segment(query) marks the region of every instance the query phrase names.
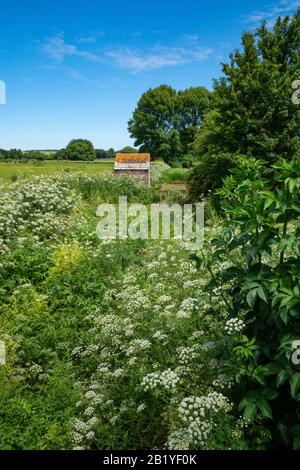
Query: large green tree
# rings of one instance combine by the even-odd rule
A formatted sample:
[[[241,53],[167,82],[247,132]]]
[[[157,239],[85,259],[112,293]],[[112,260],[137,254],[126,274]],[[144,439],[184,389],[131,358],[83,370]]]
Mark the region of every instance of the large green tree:
[[[142,95],[133,114],[132,119],[128,122],[128,127],[130,134],[135,140],[135,145],[140,147],[141,151],[150,152],[153,157],[159,157],[170,164],[182,159],[185,154],[189,152],[189,145],[193,142],[198,128],[202,122],[205,114],[210,107],[211,95],[209,91],[203,87],[191,88],[178,92],[168,85],[162,85],[154,89],[150,89]]]
[[[85,161],[94,160],[96,157],[96,153],[92,143],[88,140],[82,139],[73,139],[67,146],[65,150],[65,158],[71,160],[81,160]]]
[[[300,108],[292,102],[292,84],[294,80],[299,79],[299,71],[300,57],[299,53],[300,41],[300,10],[292,17],[278,18],[273,30],[269,31],[265,22],[259,27],[255,33],[245,33],[242,38],[242,50],[236,50],[230,55],[230,64],[223,64],[224,77],[214,82],[214,109],[207,116],[195,140],[195,152],[201,157],[207,154],[215,155],[219,152],[238,153],[264,159],[270,163],[274,162],[280,156],[290,159],[294,154],[299,143],[300,127]]]

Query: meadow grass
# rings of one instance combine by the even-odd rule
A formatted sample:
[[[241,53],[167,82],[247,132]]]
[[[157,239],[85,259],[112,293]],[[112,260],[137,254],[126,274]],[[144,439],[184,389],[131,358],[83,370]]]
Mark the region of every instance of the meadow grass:
[[[105,173],[109,174],[113,172],[114,162],[114,158],[89,162],[79,161],[68,161],[64,160],[58,161],[41,161],[24,163],[16,162],[6,162],[0,161],[0,182],[3,181],[8,183],[20,179],[29,178],[33,176],[50,176],[59,173],[83,173],[90,176],[96,176]],[[166,167],[159,161],[151,163],[151,172],[153,177],[161,174],[161,173]]]
[[[189,170],[188,169],[178,168],[168,168],[168,169],[162,172],[161,177],[162,182],[168,184],[181,183],[183,184],[187,182],[189,174]]]
[[[88,175],[94,175],[106,173],[111,173],[113,170],[113,165],[114,159],[103,160],[90,162],[77,161],[47,161],[23,163],[15,162],[0,162],[0,180],[2,179],[7,182],[10,182],[11,180],[27,178],[33,176],[39,176],[43,175],[48,176],[63,172],[69,173],[82,172]]]

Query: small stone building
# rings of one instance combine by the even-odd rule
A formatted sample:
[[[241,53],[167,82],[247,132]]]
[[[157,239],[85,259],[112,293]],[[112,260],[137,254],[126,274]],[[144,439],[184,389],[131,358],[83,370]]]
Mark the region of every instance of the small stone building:
[[[115,159],[114,173],[117,176],[127,175],[145,184],[150,184],[150,153],[145,153],[127,154],[117,153]]]

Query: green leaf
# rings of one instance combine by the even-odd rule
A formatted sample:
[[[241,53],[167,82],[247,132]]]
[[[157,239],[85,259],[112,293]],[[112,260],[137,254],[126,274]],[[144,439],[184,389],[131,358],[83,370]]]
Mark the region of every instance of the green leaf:
[[[249,390],[246,394],[244,398],[247,400],[251,403],[255,403],[259,396],[258,392],[255,390]]]
[[[264,366],[263,365],[264,374],[268,376],[277,374],[278,373],[282,370],[281,366],[275,363],[271,363],[273,362],[269,363]]]
[[[264,203],[264,209],[267,209],[268,208],[273,204],[274,200],[270,198],[267,198]]]
[[[250,402],[245,398],[239,403],[238,410],[239,411],[240,411],[247,407],[248,406]]]
[[[263,398],[261,398],[257,403],[257,405],[261,412],[263,416],[268,418],[272,419],[272,410],[267,400]]]
[[[292,397],[295,398],[297,394],[300,387],[300,374],[299,372],[295,372],[290,379],[289,384],[290,382],[290,389]]]
[[[257,295],[258,288],[257,290],[257,288],[253,288],[255,289],[250,290],[247,295],[247,302],[250,307],[253,308]]]
[[[286,446],[288,446],[289,440],[289,436],[288,429],[287,425],[284,424],[280,422],[277,427],[278,430],[283,441]]]
[[[293,450],[300,450],[300,435],[298,435],[294,438],[293,443]]]
[[[285,324],[287,325],[288,321],[288,311],[286,310],[282,310],[280,313],[280,317]]]
[[[273,400],[279,396],[277,395],[279,395],[277,391],[270,388],[266,388],[263,392],[263,395],[265,399],[269,400]]]
[[[258,296],[266,303],[268,303],[268,301],[264,291],[262,287],[259,287],[257,291]]]
[[[245,420],[248,421],[252,421],[256,415],[257,413],[257,408],[256,404],[252,403],[245,408],[243,415]]]
[[[296,186],[296,184],[297,180],[293,178],[288,178],[286,182],[288,186],[289,192],[292,193],[293,193],[293,191]]]
[[[290,377],[291,373],[292,373],[290,369],[283,369],[277,376],[276,383],[276,387],[278,388],[285,383],[288,378]]]

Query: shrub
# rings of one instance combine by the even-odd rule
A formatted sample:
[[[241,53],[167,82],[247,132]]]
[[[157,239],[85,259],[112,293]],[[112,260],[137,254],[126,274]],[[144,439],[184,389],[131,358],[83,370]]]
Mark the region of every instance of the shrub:
[[[289,162],[283,161],[272,166],[279,186],[274,191],[270,181],[262,178],[263,162],[252,159],[239,159],[239,165],[225,181],[224,187],[218,191],[226,217],[224,222],[222,235],[214,241],[211,255],[202,259],[201,263],[207,266],[211,274],[211,280],[206,289],[211,292],[219,289],[232,319],[227,322],[226,334],[220,341],[220,349],[224,362],[224,370],[239,381],[237,393],[241,400],[239,408],[244,414],[244,418],[251,421],[259,415],[269,422],[269,426],[272,431],[274,444],[292,446],[296,449],[300,449],[300,372],[296,365],[299,351],[300,325],[300,224],[300,158]],[[224,261],[232,257],[232,262],[225,268]],[[290,355],[294,353],[296,358],[293,365]]]
[[[162,182],[166,183],[185,182],[187,181],[189,174],[190,173],[186,170],[181,168],[172,168],[163,172],[161,176],[161,178]]]
[[[193,201],[201,199],[204,196],[209,192],[221,187],[224,179],[229,173],[230,169],[236,165],[236,157],[224,152],[223,154],[207,155],[201,159],[201,160],[193,169],[190,174],[188,181],[189,196]],[[220,198],[215,197],[216,203]]]

